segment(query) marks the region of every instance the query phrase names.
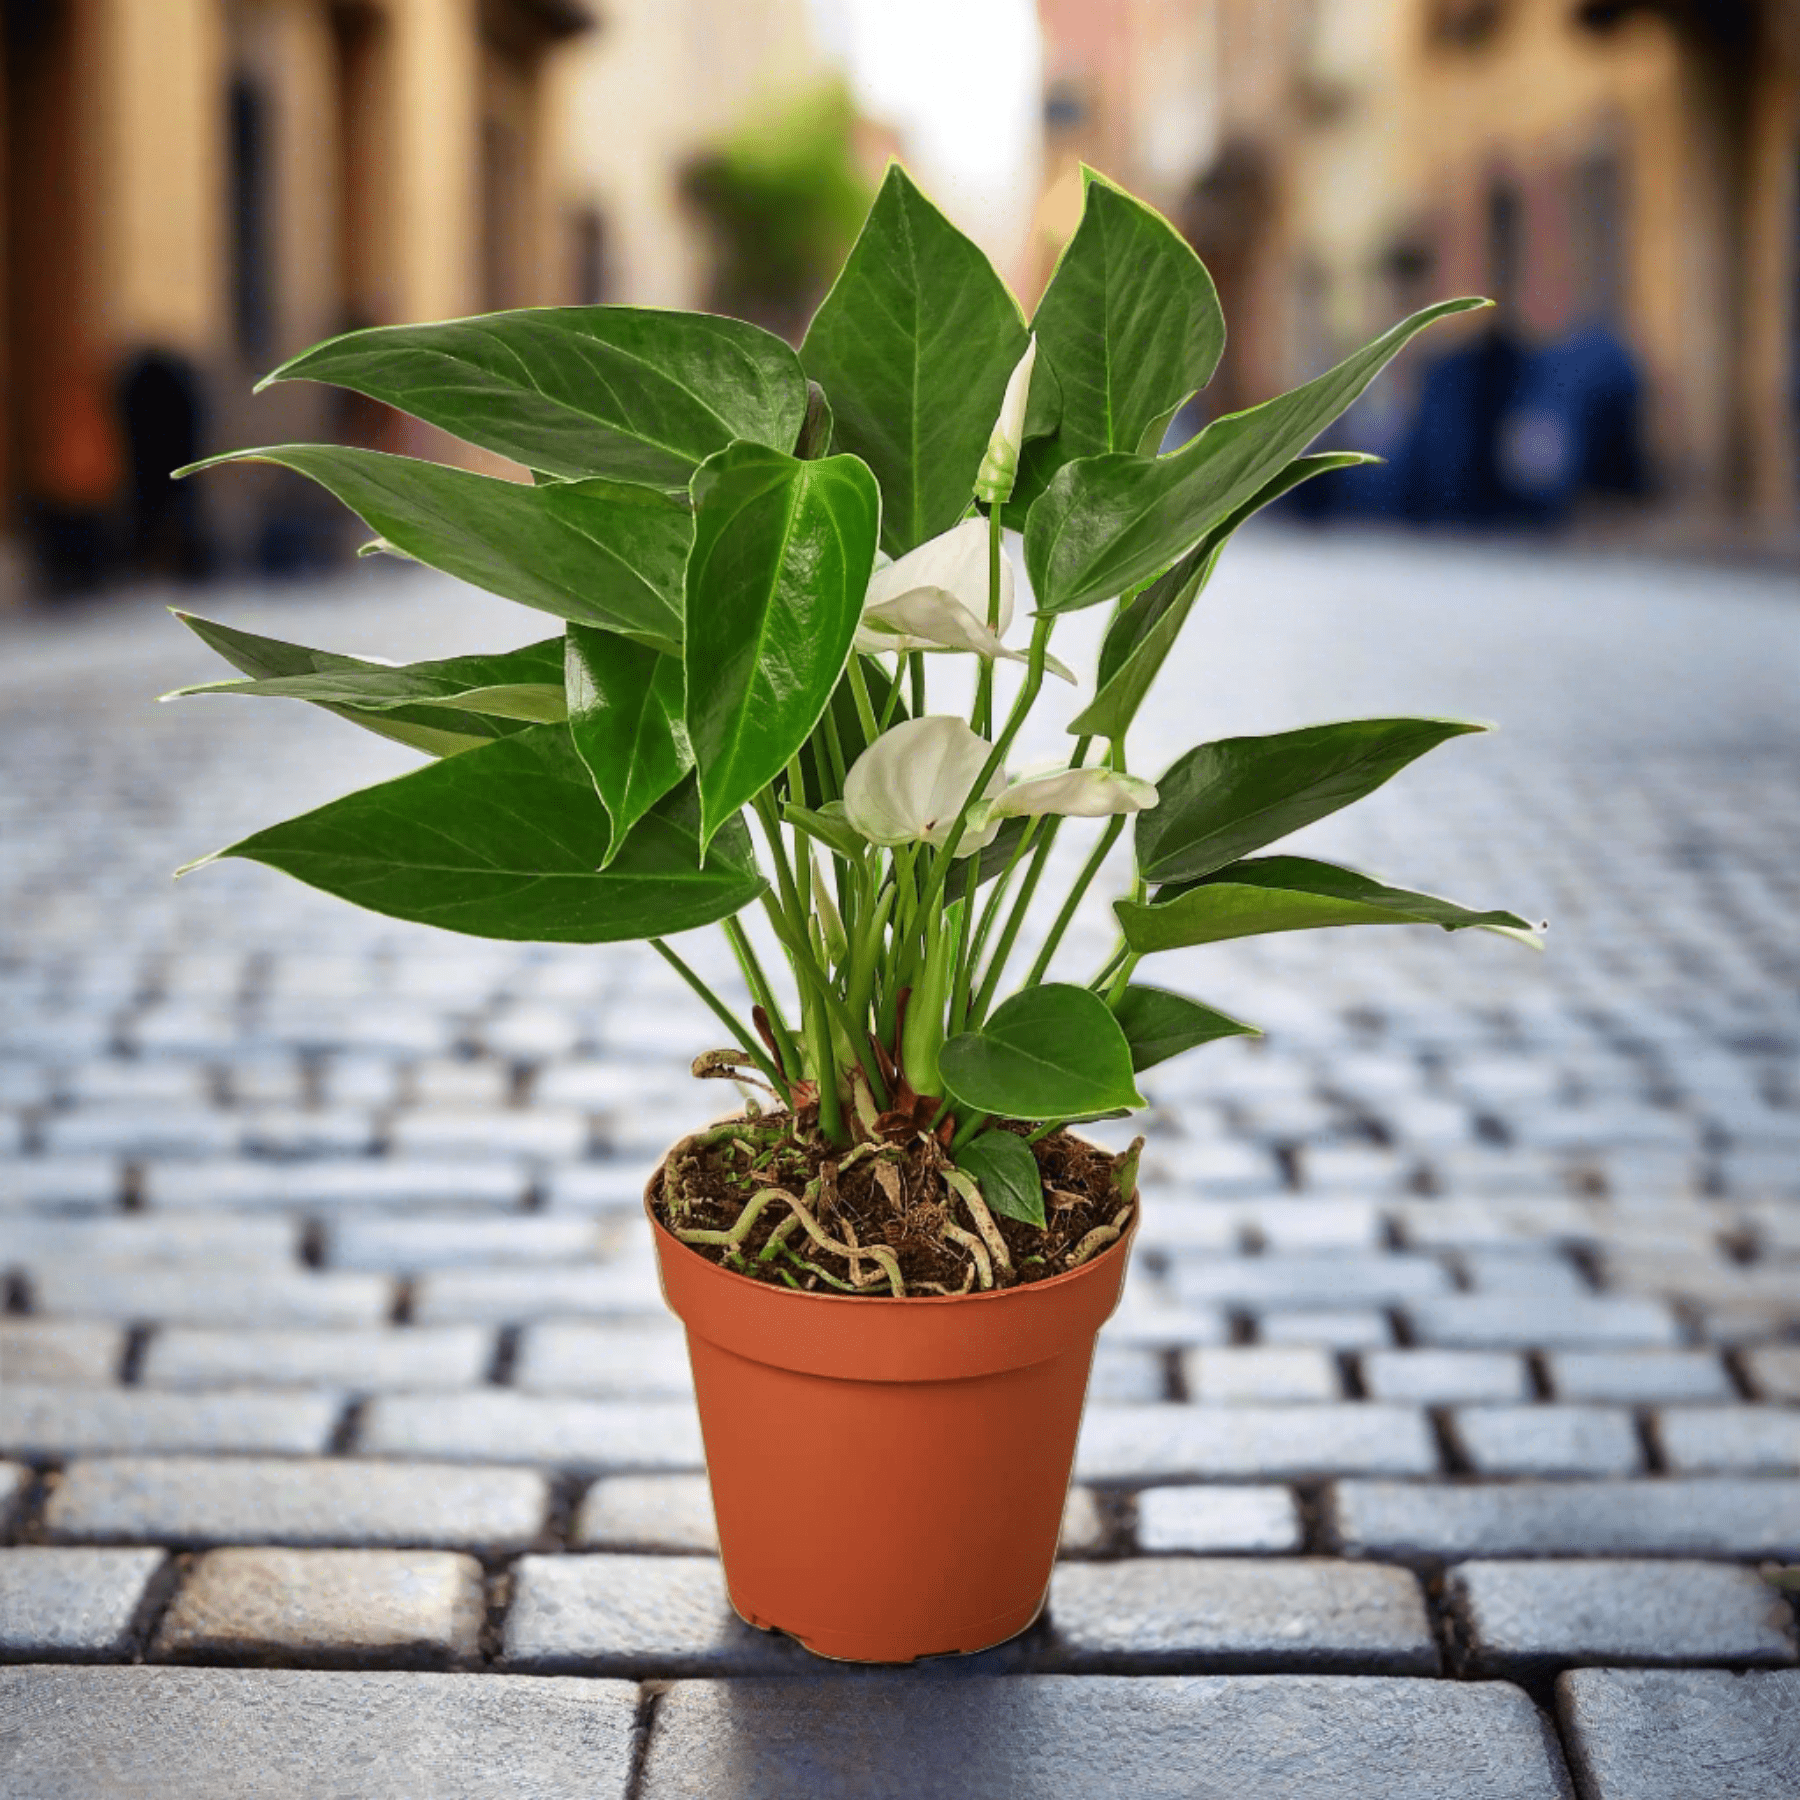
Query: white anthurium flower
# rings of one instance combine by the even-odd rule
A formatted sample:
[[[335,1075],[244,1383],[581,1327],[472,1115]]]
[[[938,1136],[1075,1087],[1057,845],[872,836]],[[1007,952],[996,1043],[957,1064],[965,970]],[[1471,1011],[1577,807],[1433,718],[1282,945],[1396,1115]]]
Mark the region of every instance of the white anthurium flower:
[[[1011,784],[985,803],[980,817],[983,825],[1013,816],[1099,817],[1133,813],[1155,807],[1160,796],[1153,782],[1103,768],[1062,770]]]
[[[845,780],[844,805],[849,824],[870,842],[888,847],[917,842],[941,848],[991,752],[993,746],[959,718],[945,715],[932,715],[898,724],[881,736],[856,759]],[[957,846],[960,857],[986,847],[999,831],[999,819],[977,823],[972,816]],[[985,798],[997,796],[1004,787],[1004,773],[997,768],[986,786]]]
[[[988,626],[988,527],[984,520],[973,517],[921,545],[897,560],[877,567],[869,583],[855,648],[863,654],[958,651],[1023,663],[1029,659],[1001,641],[1013,617],[1015,577],[1009,558],[1001,557],[998,630]],[[1046,668],[1073,683],[1075,675],[1053,658],[1046,658]]]
[[[1010,497],[1015,482],[1031,381],[1037,350],[1035,334],[1031,335],[1024,354],[1010,375],[998,416],[976,477],[974,492],[978,498],[989,505],[1001,503]]]

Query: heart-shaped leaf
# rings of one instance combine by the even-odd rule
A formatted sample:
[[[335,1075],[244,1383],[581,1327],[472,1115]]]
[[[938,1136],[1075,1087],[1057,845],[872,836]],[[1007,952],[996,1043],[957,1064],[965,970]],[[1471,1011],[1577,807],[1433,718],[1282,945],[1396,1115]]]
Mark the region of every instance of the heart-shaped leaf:
[[[1186,556],[1124,607],[1107,631],[1098,660],[1095,698],[1067,727],[1072,734],[1117,739],[1124,736],[1179,635],[1197,597],[1208,581],[1226,542],[1247,519],[1307,479],[1328,471],[1380,460],[1357,452],[1298,457],[1248,502],[1210,532]]]
[[[1260,1029],[1181,995],[1160,988],[1132,984],[1112,1002],[1112,1010],[1127,1038],[1134,1072],[1138,1073],[1198,1045],[1231,1036],[1261,1036]]]
[[[1179,758],[1158,781],[1159,805],[1138,815],[1135,829],[1138,864],[1145,878],[1156,883],[1196,880],[1371,793],[1414,759],[1449,739],[1485,729],[1480,725],[1450,720],[1370,719],[1343,721],[1276,734],[1236,738],[1200,745]]]
[[[1184,447],[1160,458],[1117,452],[1086,458],[1060,470],[1031,512],[1025,535],[1026,562],[1040,612],[1072,611],[1125,592],[1162,571],[1265,486],[1354,401],[1413,336],[1439,318],[1488,303],[1475,297],[1445,301],[1417,313],[1312,382],[1246,411],[1216,420]]]
[[[612,839],[601,866],[609,865],[640,818],[678,783],[694,764],[683,717],[683,671],[679,660],[610,633],[570,623],[564,662],[568,718],[573,746],[586,765],[611,821]]]
[[[611,840],[611,822],[565,726],[535,726],[466,754],[348,796],[246,838],[217,854],[257,861],[377,913],[478,936],[507,940],[590,943],[665,936],[732,916],[764,889],[742,820],[726,820],[701,866],[696,795],[691,782],[677,789],[641,820],[607,869],[599,868]]]
[[[708,460],[694,478],[695,541],[687,572],[686,717],[701,792],[702,842],[784,769],[817,725],[847,665],[875,553],[881,496],[869,469],[853,455],[808,462],[742,443]]]
[[[973,484],[1011,372],[1026,347],[1027,335],[1016,303],[978,246],[958,231],[895,163],[890,168],[839,277],[810,325],[799,355],[808,375],[823,385],[835,414],[835,447],[863,458],[878,478],[883,499],[882,547],[896,557],[955,525],[971,504]]]
[[[1077,1118],[1145,1104],[1134,1085],[1129,1045],[1106,1003],[1088,989],[1066,984],[1046,984],[1022,990],[995,1009],[979,1030],[952,1037],[940,1052],[940,1072],[947,1090],[963,1106],[1001,1116],[1027,1120]]]
[[[1430,923],[1451,931],[1480,926],[1530,938],[1533,930],[1526,920],[1506,911],[1475,911],[1438,897],[1389,887],[1366,875],[1337,865],[1299,857],[1271,857],[1238,862],[1195,884],[1161,892],[1153,904],[1121,900],[1114,904],[1127,945],[1138,954],[1270,933],[1352,925]]]
[[[977,1136],[956,1154],[958,1166],[976,1181],[989,1210],[1043,1230],[1046,1223],[1042,1178],[1035,1156],[1022,1138],[1006,1130],[990,1129]]]
[[[523,728],[521,695],[538,694],[540,680],[561,661],[560,638],[511,652],[396,668],[262,636],[177,610],[175,616],[228,662],[252,678],[248,682],[201,684],[176,690],[165,698],[218,694],[300,698],[384,738],[439,757],[460,754]],[[445,685],[451,690],[429,705],[396,698],[397,689],[422,671],[440,672],[460,669]],[[495,681],[502,685],[458,690],[457,681]],[[347,704],[330,696],[360,694],[358,704]]]
[[[663,651],[679,652],[683,569],[693,534],[687,500],[645,487],[600,480],[526,485],[384,453],[329,445],[290,445],[234,452],[192,466],[196,470],[236,461],[262,461],[291,469],[323,485],[399,551],[419,562],[536,610],[619,633]]]
[[[1052,367],[1062,396],[1058,429],[1025,449],[1010,512],[1018,523],[1058,469],[1069,461],[1111,451],[1140,452],[1153,429],[1157,441],[1146,446],[1154,454],[1168,420],[1187,398],[1210,381],[1225,344],[1225,325],[1212,279],[1190,246],[1161,215],[1091,171],[1086,171],[1083,213],[1032,319],[1040,359]]]
[[[598,476],[669,487],[684,487],[700,461],[738,439],[786,449],[793,445],[806,410],[806,384],[796,355],[786,343],[755,325],[712,315],[618,306],[527,309],[441,323],[375,327],[333,338],[288,361],[259,384],[298,379],[332,383],[380,400],[537,471],[564,478]]]

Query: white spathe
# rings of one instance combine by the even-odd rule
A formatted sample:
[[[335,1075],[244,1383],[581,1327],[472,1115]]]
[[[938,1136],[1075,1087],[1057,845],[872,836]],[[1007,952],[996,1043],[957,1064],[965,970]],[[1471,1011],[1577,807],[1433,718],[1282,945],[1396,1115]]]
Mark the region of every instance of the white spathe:
[[[974,516],[873,572],[855,645],[862,654],[954,651],[1024,663],[1028,657],[1001,641],[1013,618],[1015,578],[1009,557],[1001,556],[997,629],[988,627],[988,527],[985,520]],[[1075,677],[1053,658],[1046,658],[1046,668],[1071,682]]]
[[[1010,497],[1016,477],[1031,380],[1037,349],[1035,334],[1031,335],[1024,353],[1009,377],[1000,410],[976,477],[974,492],[983,502],[994,505]]]
[[[930,715],[894,726],[859,755],[845,780],[844,805],[849,824],[870,842],[886,847],[919,842],[941,848],[994,747],[959,718],[946,715]],[[960,857],[984,848],[1000,830],[998,818],[976,825],[972,819],[957,844]],[[1004,771],[996,769],[986,785],[984,798],[993,798],[1005,787]]]
[[[1014,816],[1100,817],[1133,813],[1155,807],[1160,796],[1153,782],[1103,768],[1064,770],[1011,784],[985,804],[984,822]]]

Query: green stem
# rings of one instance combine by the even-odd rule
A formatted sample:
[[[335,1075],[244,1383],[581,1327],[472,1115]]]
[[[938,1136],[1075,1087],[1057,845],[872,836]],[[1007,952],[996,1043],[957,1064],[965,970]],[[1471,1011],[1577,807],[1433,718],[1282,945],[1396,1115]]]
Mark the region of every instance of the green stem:
[[[880,734],[859,654],[853,650],[848,665],[848,672],[859,721],[867,744],[872,744]]]
[[[1116,814],[1111,819],[1067,897],[1024,983],[1026,987],[1039,985],[1083,897],[1124,828],[1125,814]]]
[[[844,1033],[873,1089],[879,1085],[880,1077],[865,1028],[859,1028],[851,1016],[844,1001],[820,966],[804,936],[791,930],[781,911],[766,892],[763,899],[767,916],[794,964],[801,981],[803,997],[822,1005],[826,1014]],[[823,1047],[823,1059],[830,1057],[828,1040]]]
[[[913,651],[908,656],[912,715],[915,719],[926,715],[926,675],[923,651]]]
[[[972,922],[974,917],[980,858],[978,853],[966,860],[965,888],[958,926],[949,1009],[947,1017],[947,1036],[962,1031],[969,997],[972,956]]]
[[[756,954],[754,947],[737,918],[725,920],[725,931],[741,969],[756,1001],[766,1012],[782,1063],[797,1077],[801,1071],[799,1051],[788,1027],[771,983]]]
[[[966,1146],[985,1127],[992,1114],[976,1111],[962,1118],[952,1140],[950,1148],[952,1157]]]
[[[1125,991],[1141,957],[1136,953],[1131,953],[1124,958],[1105,995],[1109,1008],[1116,1006],[1120,997]]]
[[[652,938],[649,942],[691,989],[714,1013],[790,1107],[793,1099],[787,1082],[752,1034],[686,962],[660,938]]]
[[[879,722],[879,731],[886,732],[898,707],[902,690],[901,685],[901,676],[907,660],[905,653],[898,653]]]
[[[1048,640],[1055,623],[1054,614],[1041,614],[1035,623],[1026,676],[1005,726],[965,797],[946,840],[936,853],[920,904],[927,907],[936,905],[966,827],[969,811],[976,800],[984,795],[991,777],[1003,766],[1006,753],[1022,727],[1042,687]]]
[[[988,627],[998,633],[1000,612],[1001,538],[1001,507],[997,503],[990,508],[988,519]],[[971,720],[972,729],[984,736],[991,730],[994,668],[991,658],[979,658],[976,694]]]
[[[984,954],[992,928],[1000,913],[1016,872],[1033,845],[1043,821],[1041,815],[1026,819],[1025,827],[1006,866],[992,884],[992,890],[977,925],[970,955],[972,962],[979,962]]]
[[[1027,916],[1062,822],[1060,818],[1052,816],[1047,821],[1018,896],[1014,903],[1000,940],[986,969],[971,1015],[974,1026],[978,1026],[991,1005],[1005,968]],[[1082,767],[1092,740],[1089,735],[1077,739],[1068,764],[1071,769]]]

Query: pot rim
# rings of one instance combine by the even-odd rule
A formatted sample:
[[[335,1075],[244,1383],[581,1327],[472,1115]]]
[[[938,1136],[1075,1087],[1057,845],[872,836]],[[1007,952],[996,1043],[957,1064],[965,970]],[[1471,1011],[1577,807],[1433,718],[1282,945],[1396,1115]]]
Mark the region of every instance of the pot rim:
[[[1077,1267],[1037,1281],[952,1295],[851,1295],[828,1291],[796,1292],[778,1284],[759,1282],[702,1255],[698,1249],[682,1241],[655,1214],[653,1196],[670,1152],[665,1150],[647,1179],[643,1194],[644,1211],[654,1231],[669,1244],[690,1255],[709,1268],[779,1298],[836,1303],[863,1309],[873,1306],[884,1308],[948,1307],[977,1302],[992,1302],[1050,1290],[1086,1277],[1116,1253],[1128,1251],[1142,1216],[1141,1186],[1134,1195],[1132,1216],[1118,1238]]]

